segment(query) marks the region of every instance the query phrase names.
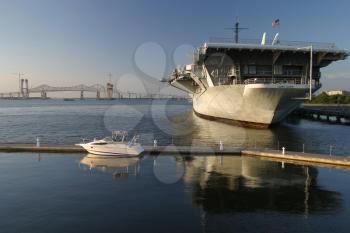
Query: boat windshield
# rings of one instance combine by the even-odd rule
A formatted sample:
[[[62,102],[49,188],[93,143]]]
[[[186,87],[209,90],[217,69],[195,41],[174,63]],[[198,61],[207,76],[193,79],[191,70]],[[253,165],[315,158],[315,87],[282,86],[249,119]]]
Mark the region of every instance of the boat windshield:
[[[127,138],[128,133],[125,131],[113,131],[112,134],[112,140],[116,142],[124,142]]]

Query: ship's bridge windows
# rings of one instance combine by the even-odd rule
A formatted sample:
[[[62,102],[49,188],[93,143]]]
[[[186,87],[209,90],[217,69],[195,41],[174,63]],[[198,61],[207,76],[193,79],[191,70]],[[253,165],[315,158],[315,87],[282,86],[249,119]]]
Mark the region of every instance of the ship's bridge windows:
[[[303,67],[301,66],[295,66],[292,65],[288,66],[283,66],[283,75],[292,76],[298,76],[302,75],[303,71]]]
[[[256,74],[256,66],[254,65],[248,65],[248,74]]]
[[[271,75],[272,73],[272,66],[268,65],[245,65],[243,71],[245,75]]]
[[[248,74],[248,66],[246,65],[244,65],[243,70],[243,74]]]
[[[257,66],[256,69],[256,74],[263,75],[271,75],[272,73],[272,66],[268,65],[259,65],[261,66]]]

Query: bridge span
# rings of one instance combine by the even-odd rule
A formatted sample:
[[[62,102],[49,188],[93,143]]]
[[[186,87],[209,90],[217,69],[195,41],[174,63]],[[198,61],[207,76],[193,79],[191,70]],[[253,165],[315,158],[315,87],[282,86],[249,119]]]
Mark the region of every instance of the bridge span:
[[[5,99],[26,99],[30,98],[30,94],[40,93],[41,99],[48,99],[48,92],[80,92],[80,99],[84,99],[84,92],[92,92],[96,93],[96,99],[100,99],[127,98],[145,98],[160,99],[162,98],[167,99],[171,98],[182,99],[186,98],[183,96],[179,96],[164,94],[135,93],[133,92],[121,92],[116,89],[114,89],[114,85],[112,83],[108,82],[105,86],[100,84],[95,84],[90,86],[82,84],[73,86],[59,87],[52,86],[45,84],[37,86],[33,88],[28,88],[28,79],[21,79],[20,86],[20,91],[14,92],[10,92],[0,93],[0,98]]]
[[[47,93],[52,92],[64,92],[68,91],[70,92],[75,91],[80,92],[80,98],[83,99],[84,97],[84,92],[96,92],[96,98],[99,99],[101,98],[101,93],[103,94],[103,98],[109,98],[109,99],[113,98],[113,84],[109,83],[105,86],[98,84],[92,85],[90,86],[82,84],[73,86],[65,87],[56,87],[45,84],[33,88],[29,88],[28,79],[20,79],[19,86],[19,91],[15,92],[10,92],[0,93],[0,98],[18,98],[25,99],[30,98],[30,94],[36,93],[40,93],[42,99],[48,98]]]
[[[46,84],[35,87],[28,90],[29,93],[40,93],[42,98],[47,98],[47,93],[50,92],[64,92],[68,91],[73,92],[71,91],[76,91],[80,92],[80,98],[83,99],[84,97],[84,92],[95,92],[96,94],[96,98],[99,99],[101,98],[101,93],[105,94],[104,95],[104,98],[113,98],[113,86],[109,86],[112,85],[108,83],[106,88],[104,85],[97,84],[90,86],[89,86],[82,84],[78,85],[69,87],[54,87],[47,85]]]

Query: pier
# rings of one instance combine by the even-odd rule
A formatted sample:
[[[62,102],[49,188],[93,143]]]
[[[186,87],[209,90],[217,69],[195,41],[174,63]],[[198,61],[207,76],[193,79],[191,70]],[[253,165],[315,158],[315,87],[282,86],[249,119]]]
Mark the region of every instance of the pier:
[[[350,122],[350,112],[346,110],[341,108],[327,109],[308,107],[303,107],[296,110],[295,110],[293,114],[302,118],[321,121],[324,121],[332,123],[345,124],[349,124]]]
[[[195,155],[197,156],[204,155],[241,156],[251,156],[280,162],[293,163],[301,165],[323,166],[330,167],[350,169],[350,156],[340,156],[319,154],[287,151],[284,152],[276,150],[262,149],[245,149],[234,147],[227,147],[219,148],[221,147],[193,146],[182,146],[171,145],[167,146],[143,146],[145,150],[143,154],[159,155],[159,154],[184,155]],[[77,154],[87,153],[82,147],[71,145],[42,145],[38,147],[34,144],[0,144],[0,152],[21,152],[44,153],[79,153]]]
[[[241,155],[241,149],[236,147],[218,148],[198,146],[181,146],[169,145],[167,146],[156,146],[158,147],[150,146],[143,146],[144,150],[144,153],[157,154],[163,153],[172,154],[182,154],[205,155],[211,154],[232,155]],[[44,144],[38,147],[34,144],[0,144],[0,152],[23,152],[46,153],[87,153],[82,147],[74,145],[56,145]]]
[[[322,166],[340,168],[345,168],[350,169],[350,156],[338,156],[321,154],[286,151],[283,155],[282,151],[265,149],[261,150],[252,150],[246,149],[248,150],[242,150],[241,153],[242,156],[249,156],[263,158],[275,161],[282,162],[288,162],[303,165]]]

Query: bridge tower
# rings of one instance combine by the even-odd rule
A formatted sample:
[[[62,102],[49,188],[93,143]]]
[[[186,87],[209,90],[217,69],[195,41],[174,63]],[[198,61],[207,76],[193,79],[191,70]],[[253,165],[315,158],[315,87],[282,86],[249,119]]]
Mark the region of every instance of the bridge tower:
[[[45,90],[42,90],[41,93],[41,97],[42,99],[46,99],[47,98],[47,94]]]
[[[28,79],[25,79],[24,82],[24,91],[23,89],[24,94],[24,98],[29,98],[29,92]]]
[[[20,79],[20,97],[24,97],[24,92],[25,94],[24,89],[24,79]]]
[[[112,99],[113,97],[113,84],[109,82],[107,84],[107,97],[108,99]]]
[[[96,95],[96,99],[99,100],[100,98],[100,90],[97,90]]]

